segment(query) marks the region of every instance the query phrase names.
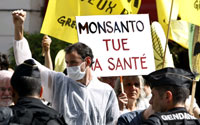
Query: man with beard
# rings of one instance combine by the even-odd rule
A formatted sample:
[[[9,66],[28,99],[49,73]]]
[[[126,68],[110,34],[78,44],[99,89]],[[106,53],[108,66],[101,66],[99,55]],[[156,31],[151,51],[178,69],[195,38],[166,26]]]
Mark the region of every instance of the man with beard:
[[[12,100],[12,90],[11,86],[10,81],[11,78],[13,73],[12,71],[4,70],[0,70],[0,106],[9,106],[13,103]]]

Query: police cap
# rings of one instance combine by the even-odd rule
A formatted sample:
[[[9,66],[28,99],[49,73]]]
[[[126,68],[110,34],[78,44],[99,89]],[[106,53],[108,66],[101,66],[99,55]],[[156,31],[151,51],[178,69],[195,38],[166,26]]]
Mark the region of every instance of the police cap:
[[[168,86],[183,87],[190,88],[191,85],[195,76],[192,72],[186,71],[182,69],[176,68],[165,68],[155,71],[144,77],[146,81],[150,84],[151,88],[158,86]]]
[[[40,79],[40,72],[35,62],[33,61],[35,60],[29,59],[25,61],[23,62],[25,63],[23,63],[17,67],[13,75],[15,77],[20,77],[25,76],[35,78]]]

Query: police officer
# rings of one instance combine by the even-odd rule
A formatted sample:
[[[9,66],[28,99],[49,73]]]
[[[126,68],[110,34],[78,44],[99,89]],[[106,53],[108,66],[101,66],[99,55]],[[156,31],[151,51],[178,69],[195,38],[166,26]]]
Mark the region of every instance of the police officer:
[[[42,100],[41,99],[43,90],[42,87],[41,83],[40,72],[37,66],[33,60],[29,59],[30,60],[27,60],[22,64],[18,66],[17,67],[11,79],[11,83],[13,90],[13,99],[15,103],[15,105],[14,106],[6,107],[0,107],[0,125],[16,124],[31,125],[66,125],[65,121],[63,116],[53,109],[43,104]]]
[[[192,83],[195,76],[190,72],[188,72],[184,70],[176,68],[163,68],[165,69],[158,70],[154,72],[149,74],[145,79],[150,83],[152,90],[152,98],[150,99],[150,103],[152,106],[152,108],[156,113],[150,116],[144,123],[145,124],[152,125],[198,125],[200,124],[200,120],[189,114],[184,106],[186,98],[189,96],[190,92],[189,88],[190,88]]]

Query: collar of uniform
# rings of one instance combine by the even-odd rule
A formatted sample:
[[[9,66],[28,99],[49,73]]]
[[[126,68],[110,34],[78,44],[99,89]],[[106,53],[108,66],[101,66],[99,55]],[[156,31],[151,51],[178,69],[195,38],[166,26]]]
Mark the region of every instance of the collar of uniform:
[[[34,105],[43,104],[41,100],[37,98],[29,97],[22,97],[20,98],[19,98],[16,104],[17,105],[30,105],[28,104]]]
[[[168,111],[168,112],[177,111],[186,111],[187,112],[186,108],[182,107],[177,107],[173,108],[169,110]]]

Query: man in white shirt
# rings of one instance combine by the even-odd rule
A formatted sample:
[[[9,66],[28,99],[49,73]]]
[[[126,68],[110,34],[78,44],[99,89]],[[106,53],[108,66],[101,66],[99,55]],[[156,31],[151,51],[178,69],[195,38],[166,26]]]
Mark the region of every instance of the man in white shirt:
[[[68,76],[65,76],[65,74],[56,72],[48,69],[36,61],[37,64],[41,72],[41,78],[44,89],[44,98],[52,103],[52,107],[64,115],[66,123],[72,125],[94,125],[113,124],[116,122],[119,115],[119,111],[117,99],[114,90],[108,85],[99,81],[93,74],[91,68],[93,61],[93,56],[92,51],[89,47],[82,43],[76,43],[66,48],[66,60],[67,66]],[[24,60],[32,58],[32,56],[27,40],[24,38],[23,33],[24,22],[26,17],[26,12],[20,10],[12,12],[15,29],[15,35],[14,50],[16,63],[17,65],[22,64]]]

